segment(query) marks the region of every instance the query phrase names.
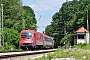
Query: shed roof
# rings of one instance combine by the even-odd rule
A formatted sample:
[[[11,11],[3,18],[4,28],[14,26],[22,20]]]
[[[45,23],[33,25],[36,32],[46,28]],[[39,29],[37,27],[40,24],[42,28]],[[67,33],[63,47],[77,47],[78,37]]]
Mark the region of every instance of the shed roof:
[[[83,27],[79,28],[76,32],[90,32],[87,30]]]

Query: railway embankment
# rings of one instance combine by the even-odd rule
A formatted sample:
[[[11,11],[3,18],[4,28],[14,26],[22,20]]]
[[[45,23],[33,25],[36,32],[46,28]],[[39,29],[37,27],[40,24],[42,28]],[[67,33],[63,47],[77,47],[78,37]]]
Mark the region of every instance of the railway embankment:
[[[29,51],[17,52],[12,52],[4,53],[0,53],[0,59],[8,59],[17,57],[17,58],[21,57],[19,58],[26,56],[28,56],[37,55],[38,56],[40,54],[44,54],[55,51],[57,49],[50,49],[46,50],[41,50],[33,51]],[[34,57],[35,57],[36,56],[34,56]],[[29,58],[30,57],[28,57],[28,58]],[[24,58],[23,57],[23,59],[24,59]]]

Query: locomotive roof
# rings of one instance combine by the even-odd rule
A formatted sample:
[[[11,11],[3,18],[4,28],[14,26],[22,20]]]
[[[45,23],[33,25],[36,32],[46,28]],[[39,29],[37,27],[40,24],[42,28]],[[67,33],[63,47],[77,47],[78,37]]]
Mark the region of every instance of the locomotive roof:
[[[33,30],[23,30],[20,32],[36,32]]]
[[[54,38],[52,37],[51,37],[46,34],[39,32],[38,32],[34,30],[22,30],[21,33],[24,32],[33,32],[40,33],[44,36],[46,36],[50,38]]]

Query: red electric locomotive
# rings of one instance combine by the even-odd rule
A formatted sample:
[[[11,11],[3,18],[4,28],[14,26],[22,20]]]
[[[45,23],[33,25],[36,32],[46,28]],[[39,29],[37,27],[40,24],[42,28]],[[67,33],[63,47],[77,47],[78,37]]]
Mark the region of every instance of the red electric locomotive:
[[[20,33],[20,43],[19,41],[20,45],[20,48],[24,50],[26,50],[33,49],[35,46],[36,41],[35,34],[36,32],[33,30],[22,30]],[[30,48],[29,49],[29,47],[30,47]]]
[[[40,49],[47,48],[53,48],[54,46],[54,42],[53,38],[50,37],[42,33],[34,31],[35,30],[22,30],[20,33],[20,42],[19,40],[20,47],[21,49],[26,50]]]

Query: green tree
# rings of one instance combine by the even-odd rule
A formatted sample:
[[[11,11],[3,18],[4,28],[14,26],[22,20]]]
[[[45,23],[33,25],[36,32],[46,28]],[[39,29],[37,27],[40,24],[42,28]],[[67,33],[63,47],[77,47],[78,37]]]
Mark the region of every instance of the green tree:
[[[15,25],[20,22],[19,21],[21,20],[21,11],[20,6],[21,8],[20,0],[0,0],[0,4],[3,4],[3,20],[4,24],[3,22],[4,25],[4,29],[3,27],[4,33],[4,41],[5,45],[4,43],[5,47],[4,45],[5,49],[16,48],[18,48],[19,44],[18,45],[19,41],[19,32],[17,32],[21,30],[18,30],[15,28],[19,26],[17,25],[21,26],[19,25],[21,24]],[[1,10],[1,5],[0,8]],[[20,27],[18,28],[20,29]],[[1,11],[0,10],[0,12],[1,12]]]
[[[4,9],[3,7],[4,17],[4,26],[8,28],[13,28],[15,23],[17,23],[18,20],[22,20],[20,18],[21,14],[20,10],[21,12],[20,6],[21,8],[20,1],[21,0],[0,0],[0,4],[3,4]],[[9,22],[8,23],[8,21],[9,21]]]
[[[45,34],[50,35],[48,36],[52,35],[52,31],[53,27],[50,25],[49,25],[45,27]]]
[[[36,25],[36,21],[34,11],[28,6],[22,6],[21,1],[22,0],[0,0],[0,4],[3,4],[3,11],[4,15],[3,13],[4,19],[3,19],[4,21],[3,25],[4,23],[4,44],[5,42],[4,46],[5,44],[5,49],[18,48],[19,46],[19,35],[20,31],[24,28],[22,27],[23,25],[23,19],[25,19],[25,25],[26,29],[34,29],[34,28]],[[0,8],[1,10],[1,5]]]
[[[73,36],[70,36],[74,34],[73,33],[79,28],[83,26],[83,27],[87,28],[87,9],[88,11],[88,16],[90,16],[90,12],[89,14],[90,10],[90,7],[89,9],[90,5],[90,1],[88,0],[74,0],[72,1],[68,1],[62,4],[62,6],[59,11],[60,12],[56,12],[53,16],[52,19],[51,26],[53,26],[52,32],[53,32],[51,36],[54,36],[52,37],[56,38],[56,42],[57,46],[60,45],[60,44],[61,43],[63,44],[63,42],[67,41],[71,43],[73,43]],[[90,18],[88,18],[88,19],[90,23]],[[90,24],[89,27],[90,29]],[[60,42],[60,43],[59,44],[58,42]],[[66,39],[67,38],[69,39]]]
[[[25,24],[25,29],[35,29],[36,23],[37,23],[34,12],[35,11],[31,10],[33,9],[28,6],[23,6],[22,18],[26,21],[24,22]]]

